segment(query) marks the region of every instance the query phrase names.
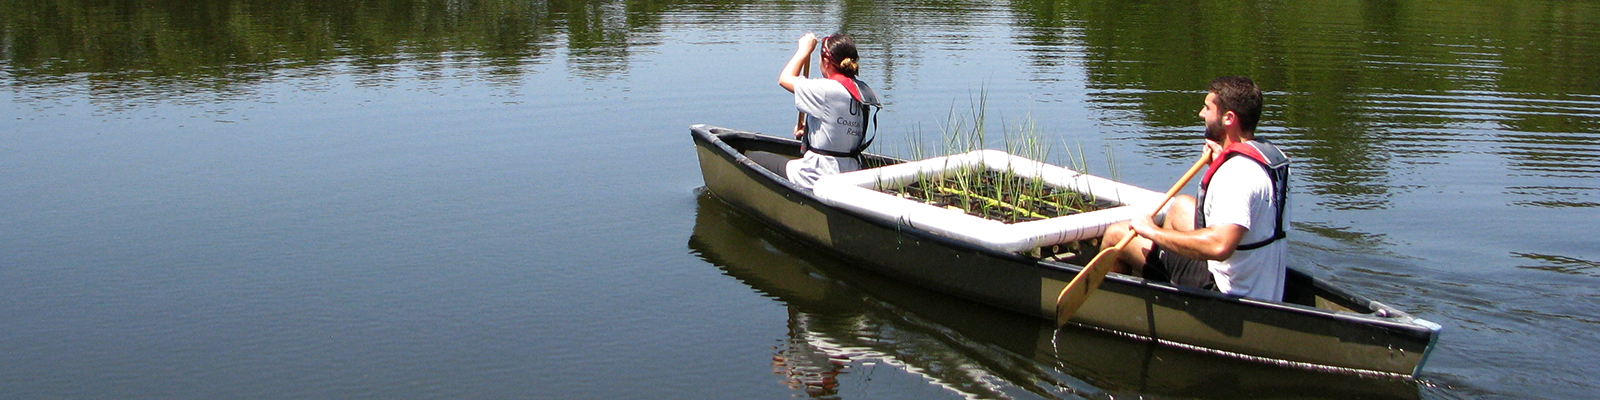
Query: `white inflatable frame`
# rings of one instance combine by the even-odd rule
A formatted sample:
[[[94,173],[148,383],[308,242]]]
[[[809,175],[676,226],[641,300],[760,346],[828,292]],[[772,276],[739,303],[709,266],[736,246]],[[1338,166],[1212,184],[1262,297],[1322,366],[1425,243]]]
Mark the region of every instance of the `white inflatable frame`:
[[[828,204],[991,249],[1004,252],[1021,253],[1042,247],[1102,236],[1107,226],[1153,210],[1165,194],[994,150],[979,150],[966,153],[822,177],[814,186],[814,194]],[[879,191],[902,187],[917,182],[919,176],[942,177],[945,172],[978,167],[999,171],[1009,171],[1021,177],[1043,179],[1045,183],[1058,189],[1091,195],[1098,201],[1108,201],[1119,206],[1100,210],[1041,220],[1010,224],[971,215],[964,212],[931,205]],[[1156,220],[1161,221],[1165,214],[1164,208]]]

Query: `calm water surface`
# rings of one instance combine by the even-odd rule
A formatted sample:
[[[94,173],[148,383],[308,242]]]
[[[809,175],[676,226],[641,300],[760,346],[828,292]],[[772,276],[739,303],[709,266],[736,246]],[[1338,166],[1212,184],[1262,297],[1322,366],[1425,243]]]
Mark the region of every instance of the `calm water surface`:
[[[724,2],[704,1],[0,1],[0,322],[0,398],[428,397],[647,398],[1244,398],[1585,398],[1600,395],[1600,252],[1593,225],[1600,217],[1600,8],[1600,3],[1558,1],[1156,1]],[[782,133],[794,119],[792,101],[774,80],[800,34],[841,29],[862,43],[864,78],[886,96],[877,151],[900,154],[985,96],[993,140],[1026,121],[1101,172],[1147,188],[1166,187],[1195,155],[1203,85],[1217,74],[1248,74],[1269,92],[1262,133],[1285,147],[1296,160],[1291,265],[1446,326],[1438,348],[1419,380],[1386,380],[1287,370],[1190,353],[1023,318],[885,280],[806,249],[705,195],[686,127],[698,123]]]

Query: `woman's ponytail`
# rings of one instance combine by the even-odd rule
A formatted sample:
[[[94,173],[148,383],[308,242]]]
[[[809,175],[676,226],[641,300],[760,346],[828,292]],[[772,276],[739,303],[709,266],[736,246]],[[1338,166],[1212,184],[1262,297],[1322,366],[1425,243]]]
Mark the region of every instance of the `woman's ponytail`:
[[[858,75],[859,67],[854,58],[846,58],[839,61],[838,68],[839,72],[852,78]]]

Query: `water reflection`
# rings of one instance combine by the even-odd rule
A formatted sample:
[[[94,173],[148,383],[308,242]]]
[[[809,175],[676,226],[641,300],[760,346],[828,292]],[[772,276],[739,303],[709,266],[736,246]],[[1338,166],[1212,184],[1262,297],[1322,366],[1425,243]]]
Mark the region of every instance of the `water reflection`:
[[[626,73],[640,49],[662,45],[662,25],[681,13],[735,27],[789,14],[822,20],[818,25],[853,32],[882,71],[882,86],[897,97],[896,81],[916,78],[925,45],[963,54],[948,61],[1004,56],[973,47],[970,38],[991,25],[1014,25],[1013,38],[1039,81],[1057,81],[1070,63],[1081,63],[1091,106],[1113,115],[1105,124],[1137,124],[1144,151],[1167,158],[1189,158],[1197,132],[1198,92],[1210,77],[1232,73],[1251,75],[1271,91],[1263,131],[1296,155],[1304,190],[1329,210],[1387,209],[1395,192],[1411,189],[1396,178],[1397,165],[1436,162],[1453,154],[1479,152],[1470,143],[1489,142],[1514,172],[1542,182],[1507,192],[1513,205],[1536,207],[1595,207],[1600,166],[1600,80],[1600,65],[1600,4],[1553,1],[1250,2],[1248,6],[1220,7],[1201,1],[1016,0],[997,2],[971,0],[872,2],[649,1],[621,0],[166,1],[70,2],[11,0],[0,11],[0,75],[33,98],[82,94],[104,99],[231,98],[248,94],[255,84],[283,75],[354,73],[367,84],[386,84],[403,68],[414,68],[422,79],[438,79],[451,70],[467,70],[509,84],[565,51],[568,73],[596,80]],[[1009,21],[991,21],[996,9],[1009,10]]]
[[[909,309],[883,301],[862,289],[905,295],[910,287],[850,270],[833,259],[809,252],[780,234],[735,211],[708,193],[699,195],[695,229],[689,243],[689,250],[760,293],[784,302],[789,308],[789,333],[773,357],[774,371],[795,387],[814,397],[837,396],[841,391],[841,376],[866,373],[859,370],[881,364],[916,374],[934,384],[970,398],[1042,397],[1053,398],[1100,391],[1068,376],[1061,376],[1022,356],[1003,351],[993,344],[974,341],[946,326],[924,319]],[[951,307],[944,312],[974,317],[966,327],[981,332],[1010,334],[1007,340],[1021,340],[1031,347],[1044,325],[1037,320],[998,312],[974,313],[972,306],[924,295],[925,304]],[[846,275],[859,280],[844,281],[834,274]]]
[[[1236,7],[1215,7],[1204,1],[1132,2],[1127,1],[1012,1],[1022,33],[1017,38],[1037,67],[1059,64],[1061,47],[1080,46],[1093,103],[1152,128],[1144,137],[1146,151],[1173,158],[1188,158],[1195,137],[1197,92],[1210,77],[1226,74],[1251,75],[1270,92],[1263,133],[1291,149],[1308,191],[1323,200],[1317,206],[1340,210],[1386,208],[1396,186],[1392,173],[1399,162],[1434,162],[1453,153],[1474,151],[1462,142],[1495,141],[1512,169],[1533,177],[1594,181],[1600,172],[1600,99],[1599,67],[1587,60],[1600,53],[1600,6],[1567,2],[1266,2]],[[1577,191],[1590,198],[1600,190],[1588,183],[1535,189],[1534,197]],[[1593,201],[1519,201],[1520,205],[1548,207],[1593,207]]]
[[[699,195],[694,232],[689,242],[689,250],[760,293],[784,303],[788,309],[788,335],[773,355],[772,368],[792,387],[818,398],[836,398],[842,393],[864,391],[861,380],[847,378],[887,366],[910,373],[965,398],[1071,398],[1131,394],[1204,398],[1278,397],[1286,393],[1312,398],[1417,398],[1417,387],[1410,381],[1369,378],[1287,369],[1199,354],[1083,329],[1056,330],[1045,321],[947,297],[870,274],[809,249],[727,206],[710,194]]]
[[[1538,265],[1526,266],[1519,266],[1519,268],[1548,271],[1574,275],[1584,275],[1600,277],[1600,262],[1585,260],[1567,256],[1527,253],[1516,252],[1513,256],[1538,263]]]
[[[6,76],[26,85],[59,83],[88,84],[93,94],[158,96],[175,91],[225,91],[249,85],[284,70],[307,69],[314,73],[326,65],[350,65],[359,74],[382,74],[400,64],[467,65],[494,75],[523,74],[530,64],[549,63],[551,50],[563,46],[575,55],[572,67],[575,73],[602,75],[626,70],[630,36],[649,29],[628,25],[621,2],[591,1],[490,1],[486,0],[342,1],[180,1],[60,2],[40,0],[7,1],[0,11],[0,52]]]

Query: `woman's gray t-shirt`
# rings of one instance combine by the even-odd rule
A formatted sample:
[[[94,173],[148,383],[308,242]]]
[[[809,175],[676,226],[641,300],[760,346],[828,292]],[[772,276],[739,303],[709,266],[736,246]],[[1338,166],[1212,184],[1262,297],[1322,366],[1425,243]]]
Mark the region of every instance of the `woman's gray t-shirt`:
[[[863,139],[865,124],[864,114],[866,106],[854,100],[849,92],[840,82],[825,78],[802,79],[794,84],[796,109],[806,114],[807,140],[812,147],[842,153],[852,151]],[[790,181],[808,189],[823,175],[854,171],[860,168],[859,161],[853,158],[828,156],[808,151],[803,158],[790,162],[787,168]]]

